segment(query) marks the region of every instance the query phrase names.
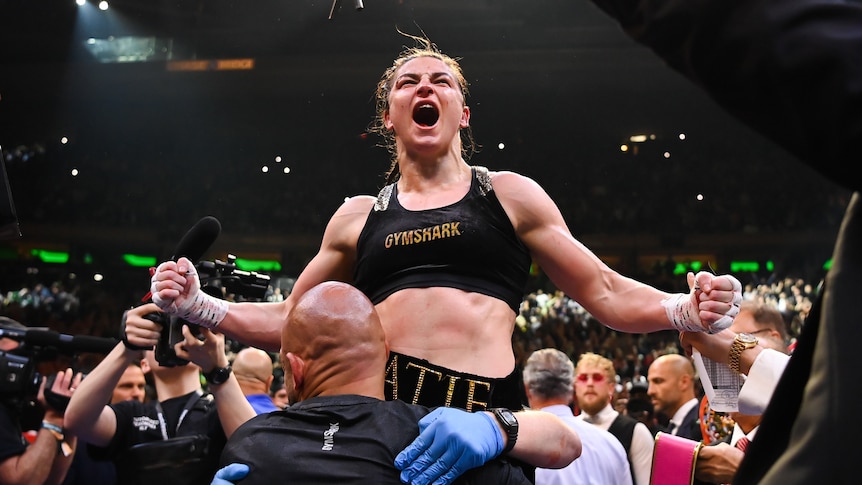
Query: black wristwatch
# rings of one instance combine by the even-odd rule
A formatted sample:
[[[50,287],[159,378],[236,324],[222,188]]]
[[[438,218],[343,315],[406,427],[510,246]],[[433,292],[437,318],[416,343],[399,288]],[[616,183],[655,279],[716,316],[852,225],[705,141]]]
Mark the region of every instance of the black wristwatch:
[[[209,385],[218,385],[222,384],[227,381],[232,371],[231,365],[227,365],[226,367],[216,368],[209,372],[204,375]]]
[[[518,438],[519,424],[513,412],[506,408],[494,408],[489,409],[494,415],[505,431],[507,435],[507,444],[501,454],[507,453],[513,449]]]

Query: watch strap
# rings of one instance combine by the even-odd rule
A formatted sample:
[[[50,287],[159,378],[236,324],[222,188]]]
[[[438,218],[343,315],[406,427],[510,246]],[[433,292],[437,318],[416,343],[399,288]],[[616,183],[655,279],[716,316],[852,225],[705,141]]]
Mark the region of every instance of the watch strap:
[[[737,334],[731,346],[731,347],[728,359],[728,365],[732,371],[738,374],[741,374],[740,362],[740,358],[743,351],[755,347],[758,343],[757,339],[752,337],[752,340],[746,341],[740,335],[742,334]]]
[[[222,384],[227,381],[232,371],[231,365],[227,365],[226,367],[216,368],[205,374],[204,375],[208,384],[211,385],[218,385]]]
[[[498,422],[501,424],[507,435],[507,440],[506,445],[501,454],[505,454],[513,449],[517,440],[518,436],[519,427],[517,419],[512,411],[506,408],[494,408],[489,409],[493,414]]]

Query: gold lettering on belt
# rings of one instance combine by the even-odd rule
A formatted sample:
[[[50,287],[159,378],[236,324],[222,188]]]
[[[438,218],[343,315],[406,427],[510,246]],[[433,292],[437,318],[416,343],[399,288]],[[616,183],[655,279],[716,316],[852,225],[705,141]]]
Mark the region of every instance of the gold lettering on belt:
[[[391,376],[391,379],[384,381],[388,383],[392,386],[392,400],[398,399],[398,355],[394,355],[386,370],[386,376]]]
[[[481,410],[487,409],[488,403],[474,400],[475,395],[476,385],[480,385],[485,388],[489,394],[491,386],[489,382],[466,379],[468,383],[468,393],[466,405],[466,410],[472,412],[473,404],[481,406]]]
[[[412,404],[417,404],[419,397],[424,381],[427,371],[437,376],[439,382],[442,377],[442,373],[426,367],[415,364],[411,362],[412,363],[408,363],[407,367],[414,367],[420,369],[420,372],[413,398]]]

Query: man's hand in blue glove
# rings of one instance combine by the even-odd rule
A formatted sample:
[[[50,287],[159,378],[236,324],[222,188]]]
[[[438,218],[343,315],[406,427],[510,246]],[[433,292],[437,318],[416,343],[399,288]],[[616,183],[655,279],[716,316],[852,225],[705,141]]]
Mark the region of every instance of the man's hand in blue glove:
[[[234,485],[234,480],[240,480],[246,477],[249,472],[249,465],[238,463],[233,463],[226,466],[217,471],[211,484],[212,485]]]
[[[439,407],[419,421],[420,435],[395,458],[395,466],[401,471],[400,478],[402,482],[417,485],[444,485],[452,482],[467,470],[480,466],[499,455],[505,447],[502,431],[493,416],[485,412],[472,413],[455,408]]]

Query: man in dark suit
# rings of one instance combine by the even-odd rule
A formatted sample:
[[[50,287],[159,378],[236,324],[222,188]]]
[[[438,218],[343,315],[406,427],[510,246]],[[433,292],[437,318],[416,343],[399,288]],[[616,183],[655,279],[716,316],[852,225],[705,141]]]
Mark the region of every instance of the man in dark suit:
[[[858,381],[859,347],[862,337],[858,314],[862,267],[862,181],[857,164],[862,136],[862,3],[834,0],[592,0],[617,20],[631,37],[653,49],[674,69],[701,85],[724,108],[838,185],[854,191],[837,237],[831,269],[761,423],[756,440],[748,447],[734,484],[831,483],[853,483],[859,480],[855,447],[835,445],[855,442],[862,431],[862,422],[855,418],[862,393]]]
[[[649,386],[647,392],[657,412],[661,412],[669,416],[670,422],[666,432],[679,436],[698,441],[703,439],[699,421],[699,400],[695,391],[695,384],[697,380],[694,367],[691,359],[683,355],[675,354],[667,354],[659,357],[651,364],[648,370],[648,378]]]

